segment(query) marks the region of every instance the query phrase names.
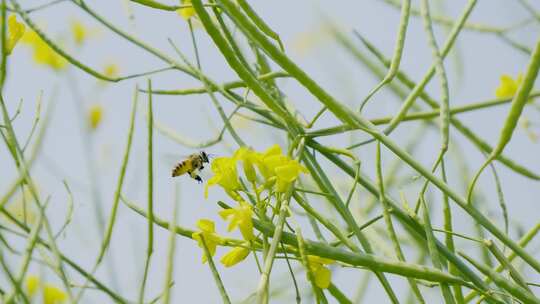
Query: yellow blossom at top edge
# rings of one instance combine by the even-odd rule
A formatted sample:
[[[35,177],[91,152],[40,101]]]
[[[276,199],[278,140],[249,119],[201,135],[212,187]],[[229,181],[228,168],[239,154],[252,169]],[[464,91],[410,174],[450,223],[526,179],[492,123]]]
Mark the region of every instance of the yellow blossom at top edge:
[[[208,195],[208,187],[218,184],[227,192],[233,192],[239,189],[240,187],[236,165],[236,159],[229,157],[220,157],[213,160],[211,164],[211,169],[214,174],[208,181],[205,186],[205,199]]]
[[[72,37],[74,41],[77,45],[81,45],[88,39],[89,35],[89,31],[87,27],[81,22],[78,20],[72,20],[70,26]]]
[[[192,7],[184,7],[186,8],[181,8],[177,10],[177,12],[183,19],[188,20],[197,14],[194,8]],[[184,6],[190,5],[192,4],[191,0],[181,0],[180,3],[182,5],[186,5]]]
[[[515,80],[509,75],[505,74],[500,77],[500,83],[495,92],[496,97],[501,98],[510,98],[514,96],[519,86],[522,83],[523,79],[523,74],[522,76],[521,72]]]
[[[20,41],[28,45],[33,49],[33,58],[35,62],[42,65],[46,65],[56,70],[60,70],[66,67],[68,63],[66,59],[59,55],[44,41],[39,36],[35,31],[29,30],[31,31],[26,31],[24,35]]]
[[[16,16],[12,13],[8,18],[8,34],[6,44],[6,51],[7,55],[10,55],[17,43],[21,38],[25,32],[26,26],[22,23],[18,22]]]
[[[235,265],[242,261],[249,255],[250,251],[249,249],[242,247],[235,247],[227,253],[223,255],[220,261],[225,267],[230,267]]]
[[[59,304],[63,303],[67,300],[67,296],[66,293],[57,287],[51,284],[45,284],[43,291],[43,303],[46,304]]]
[[[252,206],[248,203],[244,201],[240,201],[238,207],[222,210],[218,213],[224,220],[228,220],[229,222],[228,230],[229,232],[237,228],[239,228],[244,239],[248,241],[255,239],[253,232],[253,220],[252,222],[253,211]]]
[[[29,297],[33,297],[38,291],[40,284],[40,279],[38,276],[34,275],[29,275],[26,279],[25,283],[26,287],[26,290],[29,296]]]
[[[197,226],[199,229],[199,231],[193,233],[192,238],[198,242],[198,246],[204,250],[204,246],[205,244],[211,256],[214,256],[217,246],[222,243],[221,237],[215,233],[215,223],[208,219],[201,219],[197,221]],[[203,250],[202,263],[206,263],[207,259],[206,255]],[[204,244],[202,243],[204,238]]]
[[[97,129],[97,128],[100,124],[103,118],[103,114],[104,110],[103,106],[99,104],[94,104],[89,108],[88,113],[88,120],[90,128],[93,130]]]

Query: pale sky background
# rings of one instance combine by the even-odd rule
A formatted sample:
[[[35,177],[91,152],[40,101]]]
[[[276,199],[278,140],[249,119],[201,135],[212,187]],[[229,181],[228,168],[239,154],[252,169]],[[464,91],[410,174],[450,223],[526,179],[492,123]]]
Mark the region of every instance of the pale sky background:
[[[48,212],[55,230],[62,225],[66,212],[67,196],[62,181],[66,180],[73,191],[75,202],[73,221],[59,243],[62,251],[86,268],[90,269],[99,250],[100,240],[89,190],[89,181],[78,107],[85,109],[93,103],[103,104],[105,110],[103,123],[91,137],[91,155],[95,159],[101,203],[105,212],[109,212],[125,144],[134,85],[146,87],[146,78],[141,78],[105,85],[74,67],[60,74],[33,63],[29,47],[18,45],[10,58],[9,77],[4,95],[13,113],[19,100],[23,100],[22,112],[14,124],[20,140],[24,140],[29,132],[38,97],[43,92],[43,110],[49,108],[54,89],[59,87],[54,109],[41,154],[32,172],[43,198],[52,196]],[[363,1],[269,1],[250,1],[256,10],[281,37],[289,55],[338,99],[355,107],[377,82],[364,66],[353,61],[352,57],[320,31],[326,19],[338,24],[353,41],[352,29],[358,30],[389,56],[392,51],[400,11],[382,1],[369,0]],[[166,66],[162,62],[104,28],[76,6],[67,1],[31,15],[55,41],[63,42],[70,53],[88,65],[101,70],[106,63],[114,62],[119,66],[121,75],[147,71]],[[450,81],[451,106],[492,99],[501,74],[515,75],[526,68],[528,57],[503,43],[494,35],[464,30],[458,40],[457,51],[445,61]],[[227,234],[224,223],[217,214],[216,200],[227,198],[219,188],[212,188],[206,201],[203,196],[203,186],[185,177],[170,179],[170,171],[174,162],[195,151],[182,146],[155,132],[155,215],[170,221],[173,202],[173,189],[177,183],[180,190],[179,225],[193,228],[198,218],[215,219],[219,233],[239,237],[237,232]],[[171,38],[190,59],[194,60],[187,24],[175,12],[154,11],[135,4],[127,4],[135,19],[129,21],[124,0],[93,0],[86,3],[114,24],[173,57],[177,58],[166,38]],[[114,265],[118,291],[127,299],[136,300],[142,275],[146,242],[146,220],[121,204],[109,253],[97,274],[105,282],[112,283],[107,267]],[[214,136],[222,123],[208,96],[154,96],[155,119],[192,140],[203,141]],[[208,267],[200,263],[201,251],[191,240],[178,236],[173,293],[175,303],[216,303],[221,299]],[[538,222],[539,184],[497,165],[511,219],[527,229]],[[144,114],[147,95],[140,94],[134,141],[123,193],[141,206],[146,206],[146,124]],[[420,19],[412,16],[401,68],[418,81],[431,64],[431,55]],[[484,0],[479,2],[469,21],[504,27],[530,17],[518,1]],[[253,260],[246,261],[228,270],[218,263],[218,268],[233,301],[240,301],[256,290],[259,277]],[[201,28],[196,31],[204,71],[220,82],[238,79]],[[496,140],[509,106],[459,116],[463,122],[493,144]],[[155,247],[146,295],[149,300],[162,292],[169,231],[155,226]],[[536,173],[540,171],[540,145],[531,141],[520,127],[504,153]],[[250,123],[238,123],[240,136],[259,151],[275,143],[285,144],[283,135]],[[290,101],[308,118],[313,117],[321,105],[294,81],[285,79],[279,82]],[[399,104],[388,88],[375,95],[366,111],[367,118],[385,116],[395,112]],[[154,88],[171,89],[201,86],[198,82],[178,72],[167,72],[151,76]],[[333,281],[352,299],[364,271],[334,268]],[[491,172],[487,170],[478,186],[487,198],[489,214],[503,227]],[[419,161],[430,167],[438,151],[439,133],[431,129],[417,149]],[[96,34],[78,50],[69,41],[69,24],[75,18],[95,30]],[[0,150],[0,190],[5,189],[16,176],[16,171],[6,149]],[[474,171],[484,157],[456,131],[452,130]],[[531,48],[539,35],[539,23],[532,23],[511,36]],[[444,9],[445,15],[457,17],[467,2],[461,1],[433,1],[432,10]],[[272,275],[274,286],[293,286],[283,261],[279,260]],[[358,149],[365,173],[374,176],[373,147]],[[377,280],[372,280],[364,301],[384,303],[384,294]],[[411,136],[417,124],[403,123],[390,137],[401,143]],[[470,217],[454,208],[457,231],[472,233]],[[225,143],[206,149],[208,153],[227,156],[236,145],[227,134]],[[100,292],[88,289],[83,303],[106,303],[110,299]],[[391,283],[404,299],[409,288],[404,279],[389,275]],[[540,134],[539,110],[529,106],[524,113]],[[412,200],[421,182],[409,179],[401,188]],[[342,147],[349,143],[349,136],[322,139],[322,142]],[[448,164],[452,185],[461,185],[454,162]],[[320,128],[335,125],[338,121],[326,113],[318,123]],[[335,181],[346,191],[351,180],[335,173]],[[317,42],[308,49],[301,50],[298,46],[308,35]],[[357,208],[367,200],[366,191],[361,188],[359,199],[352,204]],[[438,85],[434,77],[427,89],[438,99]],[[427,298],[438,299],[439,290],[424,288]],[[21,0],[22,7],[33,7],[45,1]],[[464,250],[478,254],[470,243],[458,241]],[[307,285],[303,271],[296,276],[305,292]],[[275,298],[275,303],[286,303],[294,298],[290,292],[286,297]],[[437,26],[439,46],[443,43],[446,32]],[[531,244],[530,251],[539,257],[537,240]],[[313,199],[313,206],[324,211],[323,201]],[[434,207],[434,221],[440,225],[440,210]],[[219,248],[215,258],[216,262],[229,249]],[[227,114],[232,110],[232,106],[220,97]],[[34,262],[30,273],[40,273],[40,266]],[[41,269],[50,280],[56,282],[49,269]],[[333,166],[326,166],[329,174],[338,172]],[[391,154],[385,153],[386,163],[390,163]],[[530,280],[540,280],[528,271]],[[314,237],[306,225],[307,237]],[[19,261],[11,258],[15,270]],[[305,304],[313,301],[303,295]],[[77,274],[73,281],[83,282]],[[357,132],[356,140],[365,136]],[[2,286],[8,286],[1,275]],[[417,8],[420,1],[412,1]],[[172,4],[177,2],[160,0]]]

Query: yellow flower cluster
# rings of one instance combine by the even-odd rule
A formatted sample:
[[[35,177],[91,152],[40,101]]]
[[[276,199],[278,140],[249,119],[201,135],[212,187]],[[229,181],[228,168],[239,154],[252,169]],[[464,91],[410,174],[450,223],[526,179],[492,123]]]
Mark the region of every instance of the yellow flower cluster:
[[[246,179],[252,183],[257,183],[257,168],[264,181],[265,187],[269,188],[275,186],[275,191],[280,192],[285,192],[294,181],[299,177],[300,173],[308,173],[307,169],[294,160],[283,154],[281,147],[276,144],[265,151],[261,153],[245,147],[238,149],[232,157],[224,157],[216,158],[212,163],[211,168],[214,175],[207,183],[205,187],[205,197],[207,197],[209,187],[218,184],[234,199],[238,195],[230,195],[240,188],[237,169],[237,162],[242,163],[243,168]]]
[[[227,230],[231,231],[236,229],[240,230],[243,238],[248,242],[254,241],[256,238],[253,231],[254,227],[253,222],[254,209],[252,205],[244,200],[240,194],[243,189],[238,170],[238,165],[242,166],[245,179],[252,184],[258,193],[266,189],[271,193],[285,193],[302,173],[308,173],[307,169],[299,164],[299,162],[284,155],[279,145],[275,145],[262,152],[257,152],[249,148],[243,147],[237,150],[232,157],[220,157],[213,160],[211,164],[211,169],[214,175],[209,179],[205,187],[205,197],[208,197],[208,188],[214,185],[219,185],[239,205],[218,212],[223,219],[229,222]],[[212,221],[205,219],[200,219],[197,224],[199,230],[192,235],[193,239],[198,241],[199,247],[203,246],[201,239],[203,239],[211,255],[215,254],[217,245],[221,244],[222,240],[215,232],[215,226]],[[221,263],[227,267],[233,266],[246,258],[249,254],[250,249],[239,246],[234,248],[221,258]],[[325,269],[322,265],[316,269],[318,273],[325,274]],[[204,254],[202,262],[206,262],[207,258]],[[318,265],[314,261],[313,265]]]
[[[15,15],[10,15],[8,18],[8,34],[6,38],[6,55],[10,55],[17,43],[23,35],[25,32],[25,26],[23,23],[19,23],[17,20]]]
[[[500,77],[500,84],[497,88],[495,93],[496,97],[501,98],[510,98],[514,96],[523,80],[523,76],[521,73],[517,75],[519,76],[514,80],[511,76],[505,74]]]
[[[67,299],[67,295],[64,291],[53,285],[49,283],[42,283],[39,277],[34,275],[30,275],[26,280],[26,291],[30,298],[33,298],[41,289],[43,300],[43,304],[59,304],[64,303]]]
[[[33,58],[35,62],[39,64],[48,66],[56,70],[61,70],[67,66],[67,61],[63,57],[59,55],[44,41],[40,37],[36,32],[32,31],[27,31],[23,37],[21,41],[31,47],[33,51]]]

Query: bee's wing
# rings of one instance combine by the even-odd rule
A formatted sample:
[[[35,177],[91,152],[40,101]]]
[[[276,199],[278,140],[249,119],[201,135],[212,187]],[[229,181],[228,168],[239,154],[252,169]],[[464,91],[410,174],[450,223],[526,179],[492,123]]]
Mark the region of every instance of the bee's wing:
[[[186,160],[189,156],[190,155],[181,154],[167,153],[163,153],[160,158],[162,159],[163,163],[167,165],[168,166],[172,167],[179,163],[180,162]]]

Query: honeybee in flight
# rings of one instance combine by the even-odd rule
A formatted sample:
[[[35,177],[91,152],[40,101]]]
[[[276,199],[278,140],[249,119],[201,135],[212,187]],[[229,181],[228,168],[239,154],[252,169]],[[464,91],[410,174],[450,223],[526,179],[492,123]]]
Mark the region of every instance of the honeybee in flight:
[[[207,153],[203,151],[189,155],[186,159],[180,162],[173,168],[172,173],[172,177],[180,176],[186,173],[192,178],[195,179],[198,183],[202,183],[202,178],[198,174],[200,170],[204,169],[204,163],[209,163],[209,159]]]

